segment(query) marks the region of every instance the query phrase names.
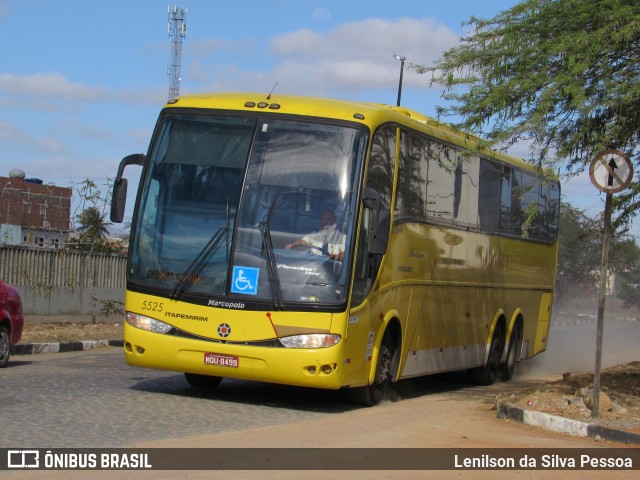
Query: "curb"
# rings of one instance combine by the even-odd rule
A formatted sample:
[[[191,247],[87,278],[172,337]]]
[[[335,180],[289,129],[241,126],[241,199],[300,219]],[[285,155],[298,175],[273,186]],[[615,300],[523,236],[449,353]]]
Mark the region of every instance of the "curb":
[[[561,311],[558,317],[552,323],[552,325],[559,326],[571,326],[590,325],[594,325],[597,321],[597,316],[588,314],[580,314],[569,316],[563,315]],[[616,317],[611,320],[630,322],[640,322],[640,317]]]
[[[111,346],[114,347],[122,347],[124,342],[121,340],[100,340],[96,341],[83,341],[59,343],[42,343],[20,344],[13,346],[11,352],[12,355],[26,355],[35,354],[58,353],[89,350],[94,348]]]
[[[640,445],[640,434],[633,433],[601,426],[580,421],[561,417],[541,412],[523,409],[512,404],[508,403],[504,403],[498,406],[498,418],[506,418],[526,424],[543,428],[551,431],[584,437],[597,438],[620,443]]]

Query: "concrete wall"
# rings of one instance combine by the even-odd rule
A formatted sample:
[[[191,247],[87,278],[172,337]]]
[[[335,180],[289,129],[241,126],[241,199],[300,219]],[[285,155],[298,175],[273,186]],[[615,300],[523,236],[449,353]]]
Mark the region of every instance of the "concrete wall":
[[[61,287],[53,287],[46,292],[36,286],[18,286],[20,291],[23,305],[24,316],[33,315],[90,315],[94,310],[99,317],[103,301],[113,301],[124,302],[125,290],[120,288],[101,288],[77,287],[73,288]],[[91,305],[95,294],[95,308]]]

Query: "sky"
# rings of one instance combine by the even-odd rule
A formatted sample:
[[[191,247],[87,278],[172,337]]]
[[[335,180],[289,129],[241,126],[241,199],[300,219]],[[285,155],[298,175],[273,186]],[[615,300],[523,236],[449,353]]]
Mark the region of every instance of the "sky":
[[[0,176],[8,176],[11,169],[21,168],[27,176],[60,186],[73,186],[89,178],[101,187],[114,178],[121,158],[131,153],[146,153],[157,115],[169,96],[171,40],[167,32],[169,5],[187,9],[187,34],[183,41],[180,93],[243,91],[284,93],[396,104],[401,64],[393,55],[406,56],[405,68],[411,64],[428,65],[459,41],[468,28],[462,24],[472,17],[488,18],[518,3],[514,0],[392,0],[260,0],[184,0],[180,3],[152,0],[95,2],[84,0],[0,0]],[[404,68],[401,104],[434,117],[436,105],[443,105],[441,87],[429,87],[428,77]],[[603,211],[604,197],[591,183],[587,173],[563,183],[563,200],[596,216]],[[526,158],[527,145],[515,145],[509,153]],[[129,196],[136,190],[137,177],[130,177]],[[640,218],[631,233],[640,239]]]

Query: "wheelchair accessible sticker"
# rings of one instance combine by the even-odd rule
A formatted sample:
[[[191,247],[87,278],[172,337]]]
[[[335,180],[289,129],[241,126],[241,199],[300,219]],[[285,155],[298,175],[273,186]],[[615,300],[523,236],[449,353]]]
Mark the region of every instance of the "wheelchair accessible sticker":
[[[246,294],[253,295],[257,295],[258,291],[258,281],[260,270],[259,268],[240,266],[234,266],[233,270],[231,290],[232,293]]]

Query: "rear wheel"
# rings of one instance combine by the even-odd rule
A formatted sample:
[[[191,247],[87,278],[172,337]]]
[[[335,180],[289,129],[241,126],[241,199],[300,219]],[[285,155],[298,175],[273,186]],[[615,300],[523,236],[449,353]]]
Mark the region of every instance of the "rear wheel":
[[[497,378],[501,363],[502,354],[504,349],[504,337],[501,328],[496,328],[492,340],[487,361],[487,362],[484,366],[472,369],[469,372],[470,378],[473,383],[486,386],[494,383]]]
[[[222,377],[185,373],[185,378],[188,383],[192,386],[197,388],[210,389],[214,389],[218,387],[222,380]]]
[[[352,388],[347,391],[350,401],[355,404],[365,406],[373,406],[380,402],[384,397],[389,387],[392,375],[392,364],[396,349],[394,343],[388,334],[384,335],[380,348],[376,364],[376,372],[374,378],[374,382],[368,386]]]
[[[516,359],[521,340],[521,328],[518,322],[514,327],[508,347],[506,361],[500,367],[500,379],[503,381],[508,381],[513,377],[515,370]]]
[[[7,366],[9,359],[11,350],[10,335],[8,328],[3,324],[0,328],[0,368]]]

